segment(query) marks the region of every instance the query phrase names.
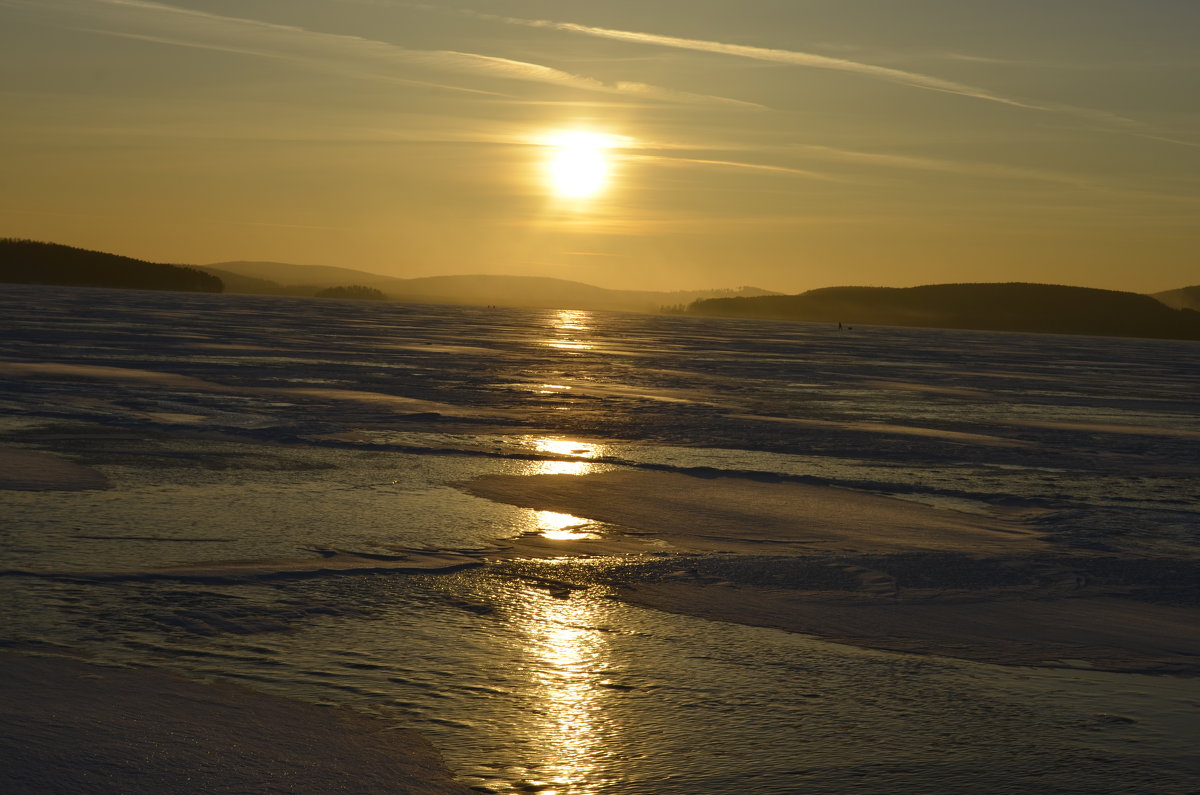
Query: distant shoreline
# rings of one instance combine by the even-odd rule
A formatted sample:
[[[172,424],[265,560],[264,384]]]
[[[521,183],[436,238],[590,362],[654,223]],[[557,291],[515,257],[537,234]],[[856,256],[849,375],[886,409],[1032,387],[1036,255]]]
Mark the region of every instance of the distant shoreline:
[[[814,290],[799,295],[717,298],[695,302],[686,311],[695,316],[828,323],[848,332],[862,325],[1172,339],[1200,340],[1200,313],[1187,305],[1171,306],[1154,296],[1126,292],[1050,284],[1012,282],[943,284],[903,288],[879,287],[837,287]]]

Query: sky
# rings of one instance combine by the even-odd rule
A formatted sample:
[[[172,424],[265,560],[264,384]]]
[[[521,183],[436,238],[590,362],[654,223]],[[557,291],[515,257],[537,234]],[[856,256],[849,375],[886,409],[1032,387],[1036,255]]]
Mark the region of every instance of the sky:
[[[0,236],[31,238],[180,264],[265,260],[350,267],[401,277],[480,273],[549,276],[614,288],[695,289],[751,285],[789,293],[836,285],[904,286],[950,282],[1032,281],[1153,293],[1200,282],[1200,1],[1182,0],[465,0],[420,3],[385,0],[0,0],[0,174]]]

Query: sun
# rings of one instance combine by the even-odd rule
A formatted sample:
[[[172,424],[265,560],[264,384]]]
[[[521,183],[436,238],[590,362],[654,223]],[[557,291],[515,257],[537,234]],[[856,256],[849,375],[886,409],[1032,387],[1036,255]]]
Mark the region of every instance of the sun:
[[[556,134],[547,139],[547,144],[554,149],[548,163],[548,173],[550,185],[556,195],[566,198],[586,198],[599,193],[604,187],[609,175],[609,164],[606,150],[615,145],[612,137],[596,133],[573,131]]]

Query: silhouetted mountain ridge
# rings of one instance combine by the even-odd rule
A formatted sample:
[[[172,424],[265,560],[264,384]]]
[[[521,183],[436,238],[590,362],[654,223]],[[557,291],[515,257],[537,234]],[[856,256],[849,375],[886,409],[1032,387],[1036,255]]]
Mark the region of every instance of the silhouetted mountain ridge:
[[[724,290],[659,291],[615,290],[559,278],[481,274],[423,277],[404,279],[345,268],[327,266],[291,265],[285,263],[240,261],[217,263],[203,268],[224,278],[229,292],[267,293],[293,295],[314,295],[324,287],[352,284],[379,289],[392,300],[425,303],[520,306],[539,308],[656,312],[665,307],[681,307],[693,301],[711,297],[773,295],[777,293],[753,287]]]
[[[58,244],[3,237],[0,241],[0,282],[32,284],[210,292],[222,292],[223,284],[220,278],[193,267],[148,262],[128,257]]]
[[[1050,333],[1200,339],[1200,313],[1185,309],[1173,309],[1150,296],[1135,293],[1059,285],[1027,283],[968,283],[928,285],[904,288],[882,287],[829,287],[794,295],[702,300],[691,305],[687,312],[699,315],[858,324],[1015,331]]]
[[[552,277],[489,275],[459,275],[403,279],[349,268],[238,261],[200,267],[163,264],[58,244],[3,237],[0,241],[0,282],[195,291],[315,296],[368,298],[431,303],[520,306],[542,308],[655,312],[667,308],[699,315],[840,323],[1192,339],[1200,337],[1200,285],[1148,295],[1091,288],[1017,282],[941,284],[912,287],[830,287],[788,296],[748,286],[732,290],[659,291],[615,290]]]

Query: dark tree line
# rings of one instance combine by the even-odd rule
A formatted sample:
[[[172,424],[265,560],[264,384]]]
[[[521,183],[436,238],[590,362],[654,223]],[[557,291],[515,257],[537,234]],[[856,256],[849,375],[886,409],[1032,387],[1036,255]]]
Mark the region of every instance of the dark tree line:
[[[314,297],[359,300],[386,300],[387,296],[381,291],[375,288],[359,285],[349,285],[347,286],[337,286],[321,289],[314,293]]]
[[[220,278],[191,267],[153,263],[122,256],[63,245],[20,239],[0,238],[0,281],[12,283],[208,292],[222,292],[223,284]]]

